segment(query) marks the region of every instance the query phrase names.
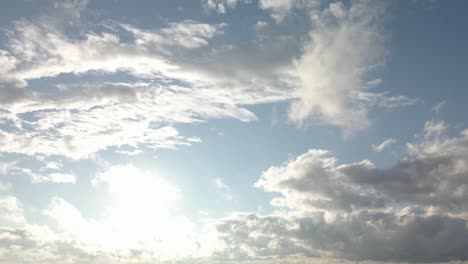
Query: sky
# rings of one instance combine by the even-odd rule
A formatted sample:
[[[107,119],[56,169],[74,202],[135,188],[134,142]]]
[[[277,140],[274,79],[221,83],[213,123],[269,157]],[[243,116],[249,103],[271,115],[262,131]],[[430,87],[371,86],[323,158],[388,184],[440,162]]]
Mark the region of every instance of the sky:
[[[406,0],[186,0],[160,1],[138,0],[7,0],[0,2],[0,263],[76,264],[179,263],[456,263],[468,262],[468,89],[468,22],[466,1]]]

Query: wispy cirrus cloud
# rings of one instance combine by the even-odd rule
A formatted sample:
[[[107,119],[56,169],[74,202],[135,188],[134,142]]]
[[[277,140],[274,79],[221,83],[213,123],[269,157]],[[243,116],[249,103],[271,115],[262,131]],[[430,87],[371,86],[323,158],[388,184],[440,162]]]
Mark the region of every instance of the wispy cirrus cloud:
[[[394,138],[388,138],[379,144],[375,145],[376,144],[372,144],[372,149],[376,152],[381,152],[385,149],[396,143],[398,141]]]

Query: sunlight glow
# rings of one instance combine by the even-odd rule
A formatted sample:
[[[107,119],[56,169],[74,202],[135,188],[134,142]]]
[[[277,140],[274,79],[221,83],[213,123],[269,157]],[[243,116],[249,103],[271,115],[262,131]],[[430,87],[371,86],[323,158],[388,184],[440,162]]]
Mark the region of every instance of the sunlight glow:
[[[215,245],[215,232],[206,227],[199,227],[180,212],[178,204],[183,196],[178,188],[157,175],[142,171],[132,165],[110,167],[108,170],[99,173],[93,182],[96,187],[104,186],[111,198],[108,207],[104,208],[105,216],[97,220],[85,219],[77,209],[62,199],[56,197],[51,204],[46,214],[53,218],[58,224],[60,231],[80,241],[97,247],[105,251],[116,251],[120,252],[133,251],[144,252],[151,257],[161,259],[169,259],[186,256],[193,257],[207,255],[211,252]]]

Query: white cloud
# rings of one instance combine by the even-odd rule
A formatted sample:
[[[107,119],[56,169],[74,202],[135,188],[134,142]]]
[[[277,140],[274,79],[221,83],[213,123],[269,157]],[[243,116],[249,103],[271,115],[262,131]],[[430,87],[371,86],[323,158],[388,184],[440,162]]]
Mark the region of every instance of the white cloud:
[[[60,163],[55,161],[50,161],[46,163],[45,167],[41,168],[41,170],[49,169],[50,170],[58,170],[62,168],[64,166]]]
[[[16,228],[14,227],[19,227],[23,226],[26,222],[24,215],[24,211],[23,206],[16,197],[10,195],[6,195],[0,194],[0,226],[6,226]]]
[[[436,138],[442,136],[446,133],[447,129],[447,128],[444,122],[443,121],[439,121],[431,120],[426,122],[424,127],[425,137],[428,138]]]
[[[208,11],[214,10],[218,13],[222,14],[226,13],[228,9],[232,9],[236,7],[238,3],[246,3],[252,1],[250,0],[202,0],[203,7]]]
[[[257,21],[254,26],[255,30],[257,31],[261,31],[267,27],[268,27],[269,23],[265,21]]]
[[[128,44],[121,43],[118,36],[108,33],[97,34],[92,32],[85,34],[83,39],[79,40],[71,39],[58,30],[49,25],[35,24],[26,21],[16,22],[14,31],[10,34],[9,47],[12,52],[20,61],[14,76],[21,80],[25,80],[46,77],[53,77],[63,73],[71,73],[80,74],[95,70],[96,71],[106,72],[127,71],[140,76],[153,76],[159,74],[175,67],[165,62],[161,56],[149,53],[143,48]]]
[[[52,173],[44,177],[42,177],[40,181],[47,181],[57,183],[70,183],[75,184],[76,182],[76,176],[71,174],[61,173]]]
[[[359,186],[348,180],[346,176],[342,174],[343,165],[337,165],[335,157],[331,157],[329,152],[325,150],[318,150],[312,149],[283,166],[279,167],[274,166],[263,172],[261,177],[255,184],[256,187],[268,192],[272,192],[281,193],[282,197],[275,198],[271,202],[273,206],[292,208],[303,211],[313,211],[317,210],[334,211],[349,211],[362,208],[368,209],[379,208],[385,205],[383,198],[371,189],[365,186]],[[358,165],[372,168],[375,166],[368,161],[363,161]]]
[[[10,190],[11,186],[12,185],[8,184],[0,182],[0,194],[6,193]],[[0,174],[4,174],[1,172],[0,170]]]
[[[245,94],[240,90],[214,90],[209,87],[190,87],[166,86],[148,83],[103,83],[99,84],[61,85],[55,95],[33,96],[25,103],[12,104],[8,109],[20,120],[16,131],[0,131],[3,139],[0,143],[0,151],[22,153],[32,155],[39,153],[50,155],[61,155],[73,158],[82,158],[109,147],[126,145],[134,147],[161,148],[173,149],[183,145],[189,145],[200,140],[196,138],[182,136],[172,125],[179,123],[191,123],[202,122],[207,118],[234,118],[243,121],[251,121],[257,119],[253,113],[237,105],[254,103],[257,99],[255,93]],[[34,116],[34,120],[24,120],[18,115],[28,113]],[[259,100],[269,99],[264,97]]]
[[[18,161],[14,161],[12,162],[0,162],[0,175],[5,176],[11,176],[9,177],[19,176],[23,175],[29,177],[33,183],[69,183],[73,184],[76,183],[76,176],[72,174],[57,171],[61,167],[56,167],[58,163],[52,162],[47,163],[45,167],[42,167],[38,170],[34,168],[26,168],[22,166],[18,165]],[[54,172],[49,172],[52,170]]]
[[[368,75],[385,62],[385,57],[388,51],[385,47],[386,34],[382,26],[382,18],[385,13],[384,4],[380,2],[360,1],[353,1],[348,8],[343,2],[332,3],[326,10],[311,15],[313,27],[310,33],[310,42],[304,48],[304,53],[297,63],[297,70],[301,85],[299,92],[300,100],[292,104],[290,112],[290,119],[300,124],[311,118],[315,118],[327,124],[335,125],[344,128],[346,133],[350,133],[364,129],[370,126],[371,122],[368,117],[368,113],[371,107],[375,105],[387,108],[415,103],[404,96],[391,97],[383,93],[370,92],[366,86]]]
[[[418,157],[432,157],[440,155],[458,155],[463,157],[468,154],[468,130],[466,129],[460,132],[459,136],[450,138],[447,134],[448,130],[447,125],[442,121],[429,120],[425,123],[423,135],[420,138],[420,142],[407,144],[408,153],[413,156]]]
[[[375,152],[381,152],[385,149],[396,143],[396,139],[392,138],[388,138],[381,143],[377,145],[372,144],[372,147]]]
[[[176,46],[187,48],[197,48],[208,45],[208,41],[217,34],[222,34],[222,28],[226,25],[224,24],[213,25],[187,20],[177,23],[169,23],[167,27],[155,31],[139,29],[127,24],[120,25],[126,30],[134,34],[136,44],[152,46],[157,45],[164,45],[173,48]]]
[[[319,1],[315,0],[306,1],[302,0],[259,0],[259,7],[270,12],[273,19],[278,23],[283,21],[285,17],[289,15],[294,9],[305,9],[312,8],[316,7],[319,3]]]
[[[180,213],[178,203],[182,200],[181,190],[156,173],[145,172],[131,165],[123,165],[106,168],[96,176],[95,188],[107,190],[109,203],[104,215],[98,219],[87,218],[73,205],[59,197],[53,198],[44,214],[50,219],[55,238],[42,239],[31,237],[32,227],[24,229],[0,229],[0,240],[11,245],[24,245],[8,252],[26,258],[38,251],[37,263],[55,263],[44,259],[52,252],[60,252],[60,258],[66,256],[76,262],[96,259],[113,263],[118,255],[121,261],[138,261],[142,263],[160,260],[186,261],[194,256],[207,256],[196,261],[216,262],[243,261],[251,263],[266,261],[288,263],[314,263],[331,259],[407,262],[428,262],[447,261],[467,258],[465,249],[468,244],[468,181],[468,147],[467,132],[463,131],[457,138],[438,133],[436,137],[421,137],[421,142],[412,144],[422,151],[409,160],[403,160],[388,168],[379,168],[367,160],[355,163],[340,164],[327,150],[311,150],[279,166],[274,166],[265,171],[256,184],[257,188],[280,195],[271,202],[279,208],[274,214],[264,216],[254,213],[236,213],[216,221],[216,230],[204,238],[194,224]],[[22,208],[15,198],[0,204],[2,208],[9,208],[10,215],[22,215]],[[141,253],[130,254],[124,250],[129,248]],[[219,179],[218,186],[225,189],[226,184]],[[24,253],[24,249],[35,249]],[[15,256],[6,254],[10,259]]]
[[[243,121],[251,121],[256,119],[255,115],[241,105],[285,100],[291,97],[289,91],[273,87],[262,78],[239,77],[245,73],[218,74],[219,66],[212,69],[180,61],[188,56],[173,55],[183,51],[176,49],[191,49],[206,46],[211,38],[222,31],[224,24],[210,25],[187,20],[179,23],[170,23],[164,28],[156,30],[143,30],[129,25],[109,24],[108,28],[115,30],[125,30],[135,38],[130,43],[124,42],[116,35],[108,32],[99,33],[87,32],[81,39],[73,39],[54,27],[39,23],[35,24],[24,20],[16,23],[9,35],[9,51],[2,52],[0,58],[6,63],[0,74],[9,76],[19,84],[12,86],[6,84],[0,90],[4,113],[0,118],[14,123],[16,129],[0,131],[0,151],[29,154],[63,155],[72,158],[84,158],[100,150],[127,145],[131,147],[166,148],[174,149],[181,145],[189,145],[201,139],[181,136],[174,126],[178,123],[201,122],[209,118],[234,118]],[[85,74],[93,72],[112,74],[124,72],[140,78],[151,78],[147,82],[125,83],[94,83],[58,84],[56,90],[50,93],[36,92],[20,88],[32,79],[57,76],[64,73]],[[34,120],[24,120],[23,115],[34,115]],[[182,86],[172,85],[179,82]]]

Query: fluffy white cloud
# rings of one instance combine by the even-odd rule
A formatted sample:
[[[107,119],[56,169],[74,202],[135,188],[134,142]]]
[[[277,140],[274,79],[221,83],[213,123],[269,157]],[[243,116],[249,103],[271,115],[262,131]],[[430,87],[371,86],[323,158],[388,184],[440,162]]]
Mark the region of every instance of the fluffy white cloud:
[[[335,158],[330,156],[329,152],[325,150],[310,150],[306,153],[301,155],[284,166],[278,167],[271,167],[263,173],[260,179],[256,182],[255,186],[269,192],[274,192],[281,193],[283,197],[275,198],[272,202],[273,206],[292,208],[303,211],[313,211],[317,210],[332,211],[350,211],[364,209],[380,208],[386,205],[385,200],[376,192],[370,188],[353,183],[342,171],[351,165],[338,165]],[[369,160],[356,164],[356,166],[373,167]]]
[[[369,91],[366,85],[369,73],[384,63],[387,52],[385,45],[386,36],[382,24],[382,17],[385,13],[384,4],[380,2],[362,1],[352,1],[348,6],[341,2],[333,3],[324,11],[313,13],[311,17],[313,27],[310,33],[310,43],[305,46],[303,55],[297,62],[297,70],[301,85],[299,92],[300,100],[291,105],[290,118],[294,121],[300,123],[304,122],[310,118],[316,118],[327,124],[339,126],[349,133],[367,128],[371,123],[368,117],[369,109],[375,105],[387,108],[414,103],[415,102],[403,96],[393,97],[386,94]]]

